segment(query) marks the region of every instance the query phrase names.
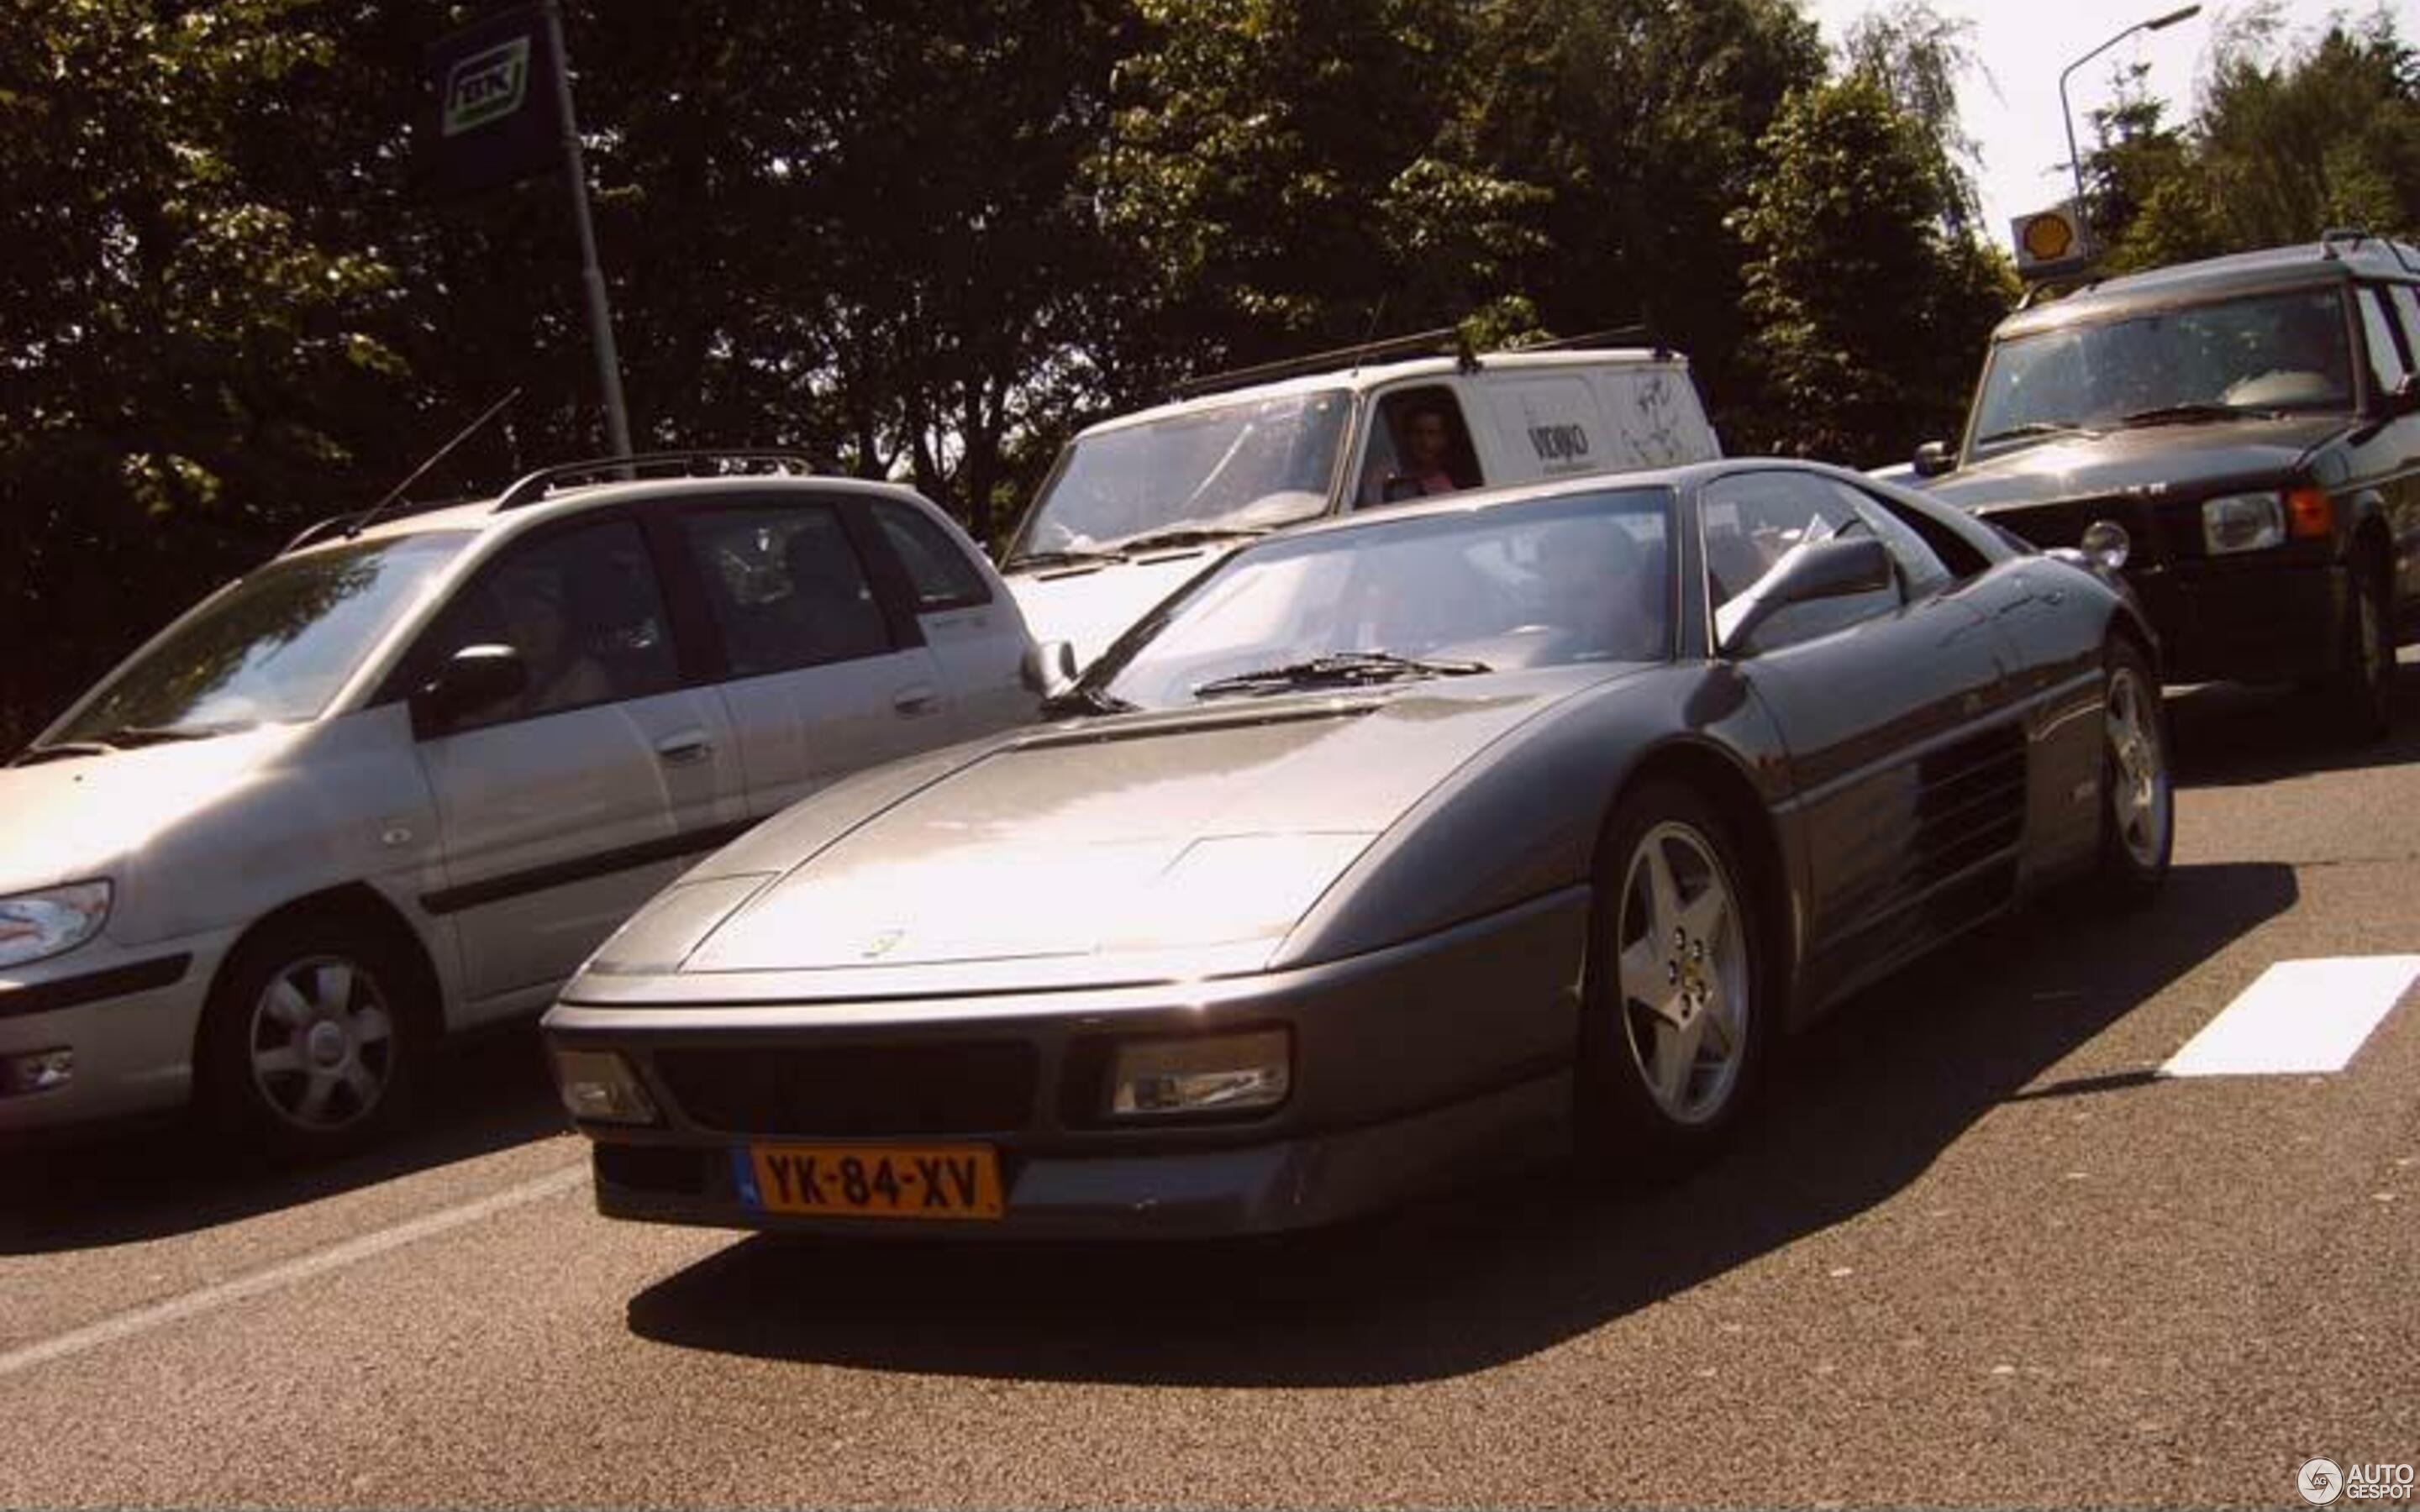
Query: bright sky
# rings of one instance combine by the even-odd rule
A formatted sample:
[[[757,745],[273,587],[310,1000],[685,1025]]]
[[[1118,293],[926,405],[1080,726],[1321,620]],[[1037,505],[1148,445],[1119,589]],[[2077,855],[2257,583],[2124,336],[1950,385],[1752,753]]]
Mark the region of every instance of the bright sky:
[[[2019,212],[2043,208],[2071,194],[2058,91],[2060,70],[2126,26],[2171,12],[2187,0],[1932,0],[1940,15],[1974,21],[1971,47],[1990,79],[1971,74],[1962,83],[1961,102],[1964,130],[1979,143],[1986,226],[2003,246],[2008,245],[2008,221]],[[2134,34],[2074,72],[2068,88],[2079,147],[2090,150],[2089,111],[2112,101],[2112,69],[2138,62],[2149,65],[2147,88],[2171,103],[2166,119],[2179,124],[2190,115],[2209,68],[2211,41],[2227,21],[2249,8],[2245,0],[2204,4],[2200,14],[2157,32]],[[2379,8],[2379,0],[2283,0],[2286,38],[2302,41],[2322,30],[2332,12],[2364,19]],[[1882,0],[1801,0],[1832,42]],[[2384,0],[2406,42],[2420,40],[2420,0]]]

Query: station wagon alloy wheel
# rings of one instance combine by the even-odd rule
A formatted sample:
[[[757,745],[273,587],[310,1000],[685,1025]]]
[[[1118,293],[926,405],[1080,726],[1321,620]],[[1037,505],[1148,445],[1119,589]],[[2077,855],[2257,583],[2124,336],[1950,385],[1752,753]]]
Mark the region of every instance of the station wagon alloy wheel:
[[[332,1131],[345,1128],[375,1111],[393,1076],[396,1044],[394,1017],[377,979],[358,963],[341,956],[322,955],[298,961],[271,978],[255,1002],[249,1039],[252,1077],[258,1096],[282,1118],[304,1130]]]
[[[1622,1027],[1631,1059],[1658,1111],[1677,1124],[1699,1125],[1712,1121],[1730,1104],[1748,1050],[1748,964],[1741,918],[1725,871],[1710,840],[1690,825],[1668,820],[1651,828],[1631,854],[1614,920]]]

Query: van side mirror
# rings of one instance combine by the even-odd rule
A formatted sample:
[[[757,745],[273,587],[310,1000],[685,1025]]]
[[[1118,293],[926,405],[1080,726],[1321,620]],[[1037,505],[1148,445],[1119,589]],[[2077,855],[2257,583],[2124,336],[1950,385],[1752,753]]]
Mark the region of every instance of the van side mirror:
[[[1954,460],[1946,443],[1939,440],[1929,440],[1918,446],[1913,455],[1912,468],[1916,476],[1928,478],[1940,476],[1953,470]]]
[[[1054,640],[1029,646],[1021,664],[1020,678],[1026,687],[1047,699],[1056,698],[1076,684],[1078,671],[1072,643],[1062,640]]]
[[[414,736],[424,739],[448,732],[469,713],[520,695],[528,686],[527,667],[520,652],[510,645],[490,643],[463,646],[450,657],[432,679],[411,695],[410,707]]]
[[[1715,611],[1718,647],[1727,656],[1745,645],[1758,628],[1784,609],[1798,604],[1885,590],[1894,583],[1893,563],[1884,542],[1870,534],[1823,540],[1793,548],[1764,579]]]

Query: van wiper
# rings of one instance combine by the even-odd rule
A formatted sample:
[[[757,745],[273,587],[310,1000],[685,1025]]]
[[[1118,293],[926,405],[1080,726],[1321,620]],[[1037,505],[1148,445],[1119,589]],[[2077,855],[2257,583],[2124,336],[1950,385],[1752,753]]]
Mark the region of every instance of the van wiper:
[[[18,766],[30,765],[48,761],[72,759],[108,754],[118,748],[104,742],[94,740],[62,742],[30,747],[17,756],[9,764]]]
[[[1063,548],[1021,553],[1008,559],[1002,565],[1004,570],[1035,565],[1058,565],[1122,562],[1125,560],[1124,552],[1114,549]]]
[[[247,724],[232,724],[172,726],[121,726],[107,733],[99,738],[111,748],[124,749],[146,746],[211,738],[251,727]]]
[[[1235,694],[1258,694],[1309,687],[1373,685],[1412,678],[1471,675],[1491,671],[1487,663],[1459,659],[1423,660],[1383,651],[1331,652],[1307,660],[1210,680],[1191,689],[1196,700]]]
[[[2240,418],[2243,417],[2273,418],[2282,412],[2263,407],[2242,407],[2211,402],[2196,402],[2156,407],[2128,413],[2121,417],[2120,424],[2130,427]]]
[[[2102,433],[2077,423],[2066,421],[2031,421],[1977,438],[1976,445],[1984,445],[2005,440],[2069,434],[2095,437]]]
[[[1270,527],[1248,526],[1185,526],[1149,532],[1113,542],[1114,548],[1128,553],[1215,543],[1218,541],[1256,537],[1269,533]]]

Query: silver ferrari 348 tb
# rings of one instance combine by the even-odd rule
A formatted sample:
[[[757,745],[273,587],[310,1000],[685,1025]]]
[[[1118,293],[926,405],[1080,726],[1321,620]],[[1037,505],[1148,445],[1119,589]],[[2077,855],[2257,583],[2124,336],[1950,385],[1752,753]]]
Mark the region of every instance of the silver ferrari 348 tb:
[[[597,951],[545,1021],[563,1098],[593,1145],[599,1208],[623,1218],[827,1232],[1173,1237],[1271,1230],[1333,1221],[1503,1164],[1570,1149],[1612,1169],[1678,1167],[1712,1150],[1749,1105],[1776,1035],[1931,947],[2062,878],[2141,899],[2167,870],[2173,804],[2151,637],[2122,588],[2071,552],[2054,559],[1919,496],[1821,465],[1738,459],[1373,511],[1251,545],[1183,588],[1054,700],[1057,721],[874,769],[798,804],[687,873]]]

